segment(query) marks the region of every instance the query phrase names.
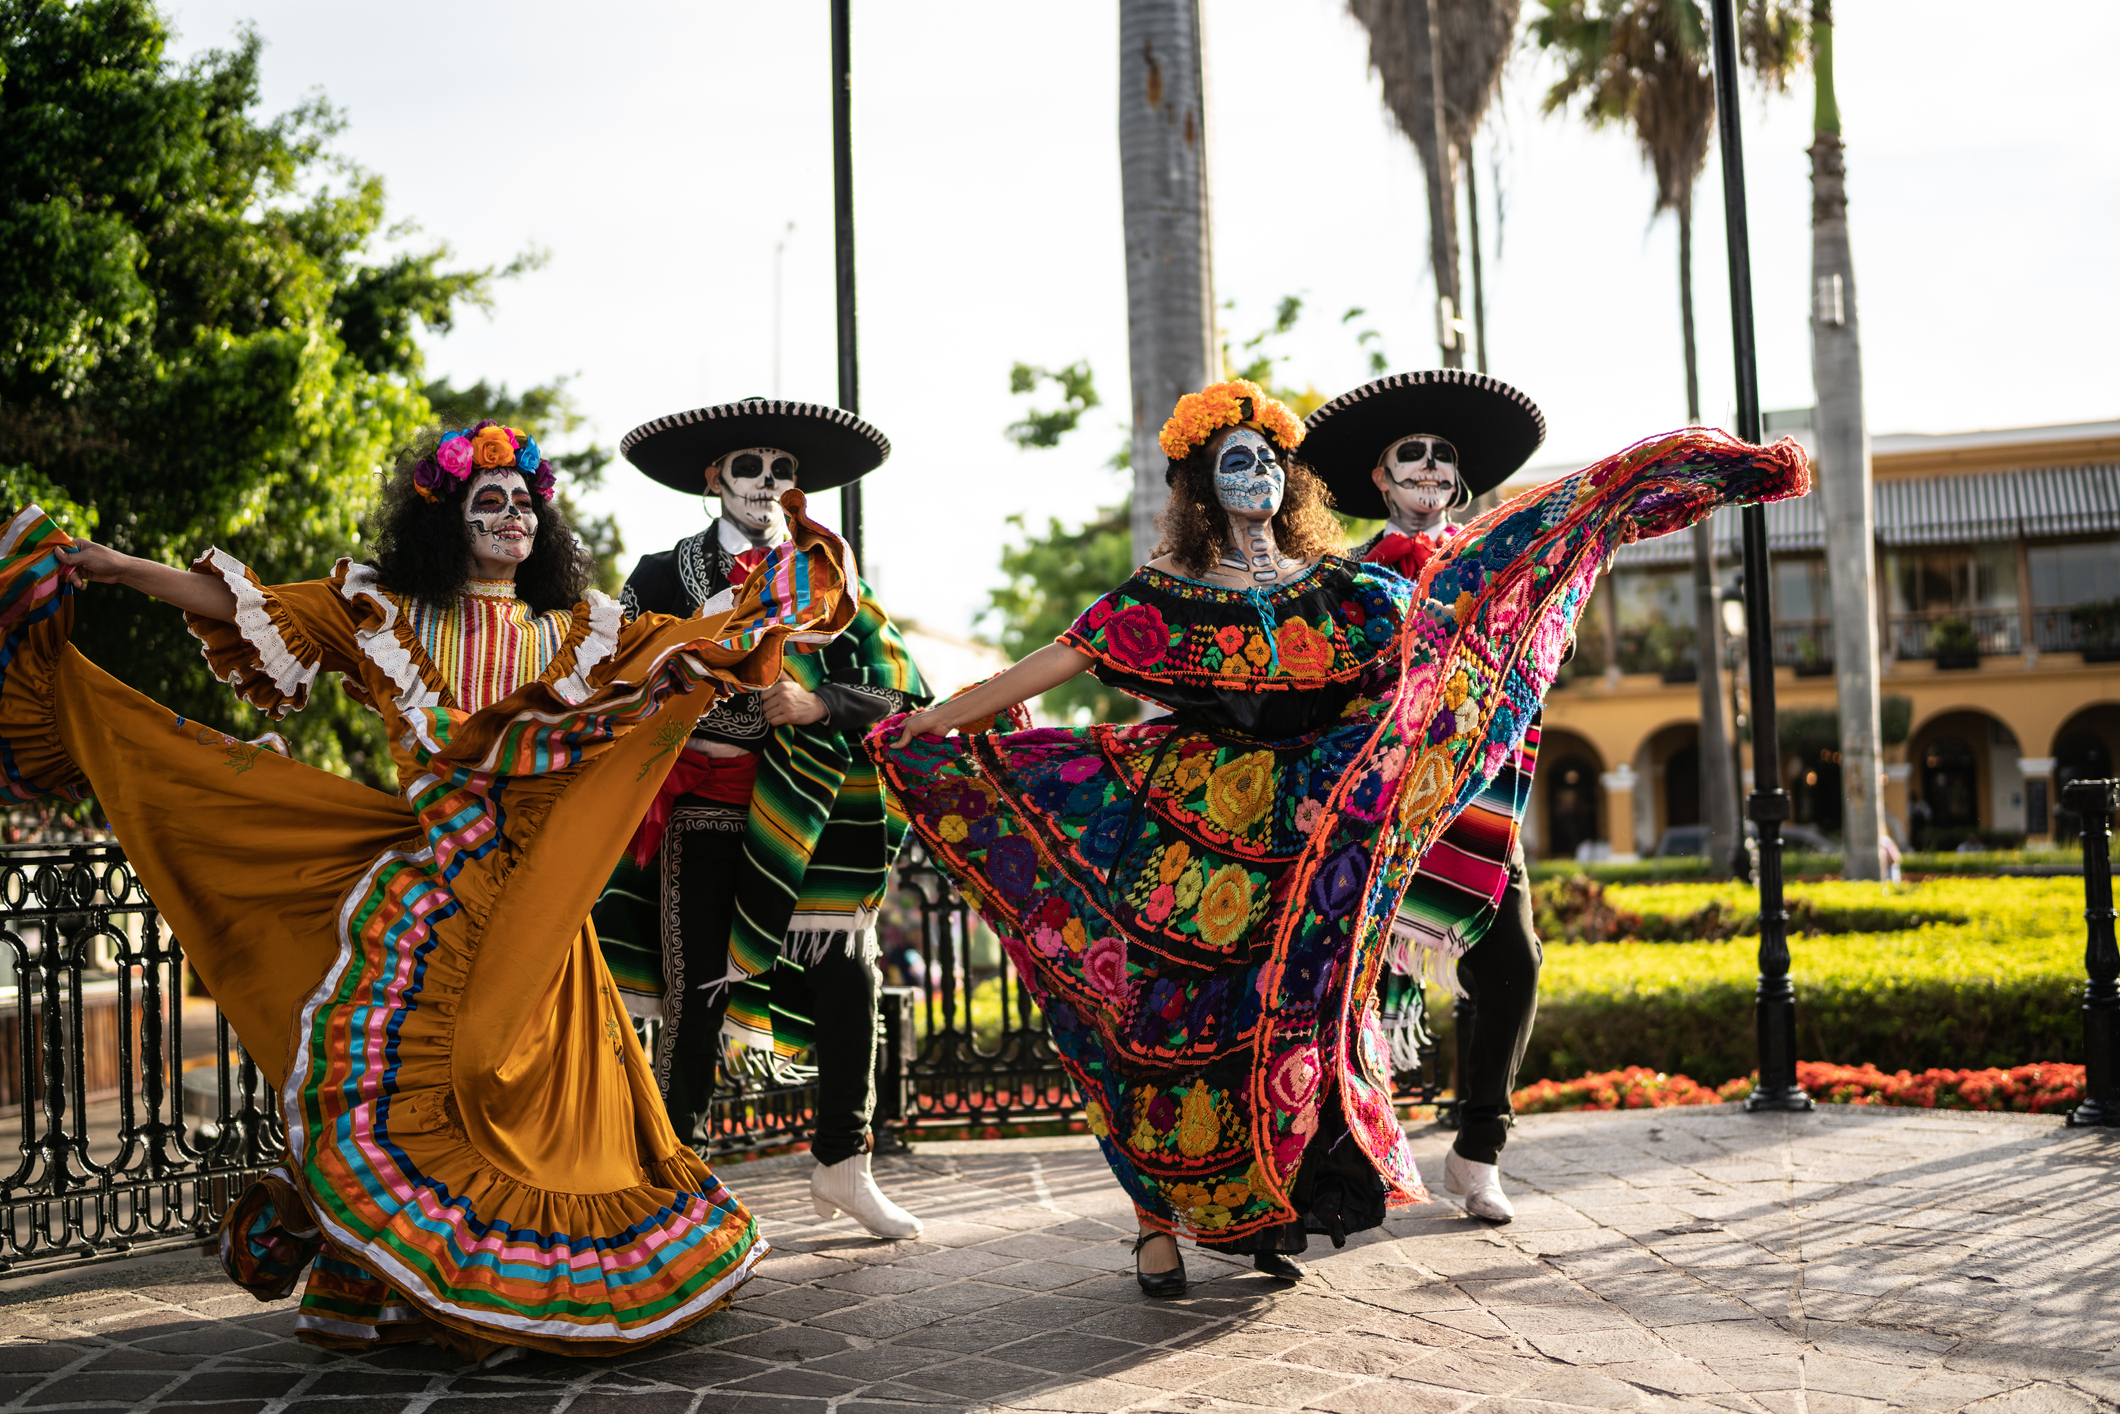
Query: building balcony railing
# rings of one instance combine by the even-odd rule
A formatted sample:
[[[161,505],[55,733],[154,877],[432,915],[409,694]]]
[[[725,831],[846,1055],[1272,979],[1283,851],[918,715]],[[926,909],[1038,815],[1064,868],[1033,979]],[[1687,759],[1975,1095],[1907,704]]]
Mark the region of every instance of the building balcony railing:
[[[1774,626],[1774,660],[1777,665],[1792,667],[1801,675],[1830,673],[1834,667],[1833,621],[1828,618],[1809,619],[1776,619]]]
[[[1983,655],[2020,653],[2023,649],[2021,612],[2015,608],[1950,610],[1892,615],[1889,621],[1888,645],[1893,657],[1905,660],[1935,658],[1941,666],[1975,660]]]
[[[2120,658],[2120,624],[2115,623],[2116,614],[2113,604],[2102,603],[2066,608],[2038,608],[2031,612],[2033,643],[2042,652],[2081,651],[2090,661],[2113,661]]]

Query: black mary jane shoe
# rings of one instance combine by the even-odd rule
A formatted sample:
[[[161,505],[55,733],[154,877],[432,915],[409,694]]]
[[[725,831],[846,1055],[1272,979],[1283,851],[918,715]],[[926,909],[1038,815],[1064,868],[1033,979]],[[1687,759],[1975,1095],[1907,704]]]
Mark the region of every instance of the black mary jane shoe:
[[[1302,1280],[1307,1275],[1307,1269],[1284,1253],[1262,1251],[1255,1254],[1254,1264],[1257,1271],[1279,1281],[1294,1282]]]
[[[1163,1233],[1152,1232],[1139,1235],[1133,1245],[1137,1281],[1142,1291],[1151,1298],[1170,1298],[1182,1296],[1187,1288],[1188,1282],[1182,1259],[1182,1250],[1179,1254],[1179,1264],[1171,1270],[1152,1274],[1141,1271],[1140,1254],[1143,1247],[1155,1238],[1169,1236]]]

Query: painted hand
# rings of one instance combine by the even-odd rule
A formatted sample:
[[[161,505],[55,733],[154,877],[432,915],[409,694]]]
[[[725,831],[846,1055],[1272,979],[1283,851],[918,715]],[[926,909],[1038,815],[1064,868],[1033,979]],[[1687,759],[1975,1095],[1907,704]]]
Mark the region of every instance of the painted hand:
[[[760,695],[763,712],[768,722],[775,727],[787,725],[811,725],[823,721],[829,713],[823,701],[791,679],[784,677],[762,691]]]

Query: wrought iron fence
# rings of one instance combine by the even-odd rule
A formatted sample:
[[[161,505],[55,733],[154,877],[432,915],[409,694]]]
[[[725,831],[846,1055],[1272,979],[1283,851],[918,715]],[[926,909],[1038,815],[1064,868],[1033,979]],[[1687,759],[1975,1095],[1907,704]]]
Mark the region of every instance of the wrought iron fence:
[[[281,1156],[284,1140],[276,1098],[210,999],[187,987],[184,957],[116,843],[0,846],[0,1122],[18,1125],[18,1163],[0,1175],[0,1276],[199,1242],[211,1234],[236,1192]],[[1082,1107],[1021,976],[942,873],[915,845],[898,862],[893,918],[883,928],[886,972],[877,1076],[879,1137],[1074,1119]],[[814,1070],[745,1053],[721,1075],[711,1120],[715,1153],[730,1156],[807,1140],[814,1117]],[[1442,1093],[1433,1043],[1398,1081],[1402,1103],[1435,1103]]]
[[[13,1171],[0,1174],[0,1273],[196,1241],[213,1227],[235,1191],[276,1158],[285,1143],[271,1096],[217,1013],[211,1019],[215,1045],[198,1072],[211,1065],[208,1113],[196,1126],[186,1116],[187,1057],[182,954],[115,843],[0,848],[0,1118],[17,1130]]]

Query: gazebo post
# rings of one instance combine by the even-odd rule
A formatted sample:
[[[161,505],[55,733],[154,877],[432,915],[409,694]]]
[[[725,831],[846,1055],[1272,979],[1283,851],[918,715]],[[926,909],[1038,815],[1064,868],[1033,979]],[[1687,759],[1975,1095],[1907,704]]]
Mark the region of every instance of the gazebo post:
[[[2116,1067],[2116,1047],[2120,1034],[2120,945],[2116,945],[2114,899],[2111,874],[2110,814],[2120,806],[2120,780],[2086,780],[2068,782],[2063,791],[2063,807],[2081,820],[2086,904],[2086,982],[2083,1005],[2085,1075],[2084,1102],[2068,1114],[2067,1123],[2072,1127],[2120,1125],[2120,1067]]]
[[[850,0],[831,0],[832,104],[838,383],[838,406],[851,413],[859,413],[855,288],[853,192],[851,142]],[[860,481],[856,479],[840,489],[842,532],[859,566],[863,561],[863,525]]]
[[[1808,1111],[1814,1105],[1796,1081],[1794,988],[1790,980],[1783,884],[1781,824],[1790,817],[1790,801],[1779,785],[1769,560],[1764,508],[1753,504],[1741,512],[1754,780],[1746,811],[1758,830],[1758,880],[1760,935],[1757,1005],[1759,1079],[1745,1102],[1748,1111]],[[1712,0],[1714,69],[1724,195],[1736,381],[1737,435],[1752,444],[1762,440],[1737,80],[1738,61],[1733,0]]]

